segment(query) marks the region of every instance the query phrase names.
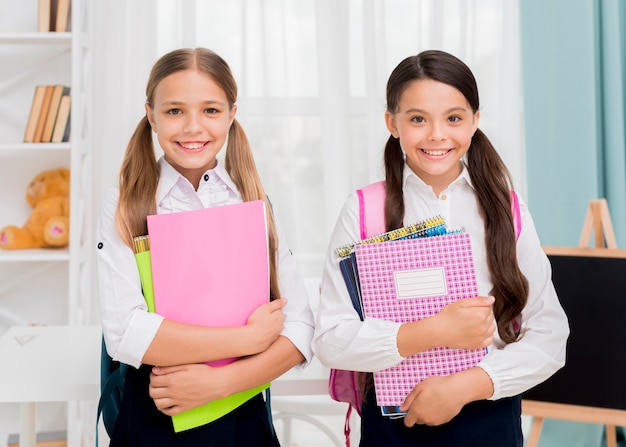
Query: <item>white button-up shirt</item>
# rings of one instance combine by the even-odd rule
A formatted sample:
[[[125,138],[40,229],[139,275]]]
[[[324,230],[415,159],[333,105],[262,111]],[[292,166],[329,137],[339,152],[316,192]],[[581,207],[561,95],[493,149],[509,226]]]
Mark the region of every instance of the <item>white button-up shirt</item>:
[[[160,315],[149,313],[142,293],[139,275],[133,251],[119,239],[115,226],[115,215],[119,193],[118,188],[112,188],[103,202],[97,229],[97,274],[101,317],[107,349],[113,359],[137,367],[141,366],[141,360],[156,334],[163,319]],[[196,192],[188,180],[179,173],[161,157],[159,163],[161,171],[156,200],[158,214],[193,210],[243,202],[241,196],[225,169],[219,162],[215,168],[206,172]],[[312,358],[311,342],[314,328],[314,321],[305,286],[298,272],[295,260],[287,245],[284,234],[277,221],[277,230],[279,239],[278,256],[278,275],[282,295],[288,300],[283,310],[285,317],[283,335],[289,339],[305,357],[304,367]],[[208,252],[207,256],[220,256]]]
[[[515,343],[504,344],[496,332],[493,345],[486,356],[478,365],[485,370],[493,382],[494,390],[491,400],[516,395],[542,382],[564,365],[566,342],[569,332],[568,322],[551,281],[551,267],[541,245],[526,204],[520,199],[522,228],[517,244],[517,258],[521,270],[529,282],[529,297],[522,314],[523,337]],[[403,360],[397,349],[398,323],[371,318],[360,321],[352,306],[334,251],[337,247],[360,240],[358,197],[355,192],[348,197],[339,216],[331,238],[322,280],[320,302],[318,307],[313,350],[323,364],[333,368],[362,371],[373,371],[393,367]],[[405,225],[441,214],[450,230],[464,228],[470,234],[479,295],[487,296],[494,285],[487,265],[484,222],[479,213],[477,199],[466,168],[452,184],[437,197],[429,187],[405,165],[403,177],[405,208]]]

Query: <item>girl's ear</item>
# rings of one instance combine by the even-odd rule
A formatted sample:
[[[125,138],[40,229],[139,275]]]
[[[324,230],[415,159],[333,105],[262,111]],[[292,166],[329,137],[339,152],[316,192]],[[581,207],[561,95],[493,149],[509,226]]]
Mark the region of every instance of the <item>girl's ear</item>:
[[[156,133],[156,125],[154,119],[154,113],[151,107],[146,102],[145,106],[144,104],[146,112],[146,116],[152,128],[152,131]]]
[[[386,111],[385,114],[385,123],[388,130],[394,138],[399,138],[399,134],[396,126],[395,119],[394,115],[392,114],[388,111]]]
[[[231,126],[234,120],[235,120],[237,109],[237,105],[233,105],[230,110],[229,126]]]
[[[480,112],[479,110],[474,114],[473,121],[473,130],[472,134],[475,133],[478,128],[479,121],[480,117]]]

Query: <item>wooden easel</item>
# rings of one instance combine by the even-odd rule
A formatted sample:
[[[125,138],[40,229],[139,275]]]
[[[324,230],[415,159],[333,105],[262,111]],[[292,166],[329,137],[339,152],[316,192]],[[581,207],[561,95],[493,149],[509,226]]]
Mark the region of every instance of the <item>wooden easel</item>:
[[[590,201],[585,218],[579,244],[579,248],[588,248],[591,240],[592,229],[595,234],[595,248],[602,248],[617,249],[617,243],[610,216],[606,199],[596,199]]]
[[[526,400],[522,401],[522,413],[533,417],[531,428],[528,438],[527,447],[537,447],[545,418],[600,424],[604,424],[606,428],[607,447],[617,447],[616,426],[626,426],[626,411],[621,410],[555,403]],[[590,201],[583,225],[578,249],[586,249],[590,247],[592,230],[595,234],[594,243],[595,248],[589,251],[597,253],[606,249],[608,253],[617,249],[617,243],[610,216],[606,199],[596,199]],[[554,253],[560,251],[567,255],[567,249],[551,251]]]

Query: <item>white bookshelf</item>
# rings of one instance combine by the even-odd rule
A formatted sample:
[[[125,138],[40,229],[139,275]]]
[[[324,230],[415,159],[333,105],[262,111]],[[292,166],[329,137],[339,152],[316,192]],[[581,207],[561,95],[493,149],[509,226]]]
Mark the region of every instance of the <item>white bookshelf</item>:
[[[18,8],[10,0],[0,0],[0,127],[0,228],[9,225],[22,226],[32,211],[24,198],[28,182],[40,171],[61,167],[70,168],[70,245],[64,249],[0,250],[0,335],[15,325],[93,325],[92,260],[92,165],[91,142],[92,54],[90,1],[72,0],[72,32],[37,32],[37,1],[22,2]],[[64,84],[71,87],[71,136],[69,143],[22,143],[36,85]],[[38,423],[44,431],[62,423],[66,427],[69,446],[89,445],[84,442],[86,431],[93,431],[79,410],[79,403],[42,405],[37,415]],[[19,414],[19,407],[3,403],[0,407],[0,447],[4,446],[6,432],[18,433],[19,425],[13,425]],[[64,417],[58,416],[60,406]]]

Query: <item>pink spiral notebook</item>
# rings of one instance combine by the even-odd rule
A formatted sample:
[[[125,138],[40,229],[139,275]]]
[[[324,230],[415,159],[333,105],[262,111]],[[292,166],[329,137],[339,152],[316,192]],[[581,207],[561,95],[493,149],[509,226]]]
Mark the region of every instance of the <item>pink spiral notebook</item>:
[[[386,242],[382,243],[357,245],[355,251],[362,296],[363,315],[402,323],[419,320],[436,314],[446,305],[458,299],[476,297],[478,293],[469,234],[458,233],[430,237]],[[428,377],[436,375],[448,375],[474,366],[486,355],[486,349],[466,350],[439,347],[415,354],[394,367],[374,372],[374,383],[378,406],[399,406],[417,383]]]

